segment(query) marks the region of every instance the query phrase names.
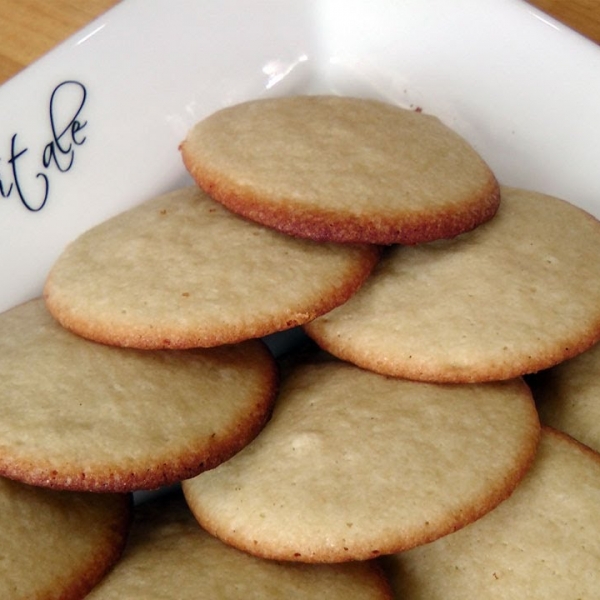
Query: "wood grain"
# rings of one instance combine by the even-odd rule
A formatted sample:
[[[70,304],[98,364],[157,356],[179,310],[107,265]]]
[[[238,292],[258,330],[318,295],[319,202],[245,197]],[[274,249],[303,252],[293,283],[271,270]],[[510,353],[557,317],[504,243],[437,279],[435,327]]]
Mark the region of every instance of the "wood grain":
[[[530,0],[530,3],[565,24],[597,43],[600,43],[600,0]]]
[[[50,50],[63,40],[83,27],[95,18],[118,3],[118,0],[0,0],[0,82],[5,81]]]

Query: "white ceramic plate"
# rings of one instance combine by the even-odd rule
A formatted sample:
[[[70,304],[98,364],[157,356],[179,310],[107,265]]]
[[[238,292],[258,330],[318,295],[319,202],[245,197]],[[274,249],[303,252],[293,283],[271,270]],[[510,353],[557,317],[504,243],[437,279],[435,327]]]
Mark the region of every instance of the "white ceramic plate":
[[[375,97],[434,113],[468,139],[485,157],[502,183],[537,189],[567,198],[600,216],[600,48],[518,0],[293,0],[126,0],[0,88],[0,311],[39,294],[48,269],[67,242],[92,225],[151,196],[188,182],[177,148],[191,124],[220,107],[255,97],[299,93],[337,93]]]

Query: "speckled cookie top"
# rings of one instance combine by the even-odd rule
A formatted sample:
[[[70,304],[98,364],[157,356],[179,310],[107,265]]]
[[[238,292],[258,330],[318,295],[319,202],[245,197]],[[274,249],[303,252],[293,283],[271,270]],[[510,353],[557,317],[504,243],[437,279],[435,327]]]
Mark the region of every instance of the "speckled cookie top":
[[[177,482],[225,460],[241,448],[260,431],[271,410],[277,383],[277,373],[273,358],[262,342],[256,340],[217,348],[182,351],[147,351],[118,348],[95,343],[75,335],[60,326],[46,311],[43,300],[37,299],[2,314],[0,320],[0,473],[34,485],[63,489],[104,492],[149,489]]]
[[[306,325],[305,329],[320,345],[336,356],[385,374],[420,380],[454,382],[485,381],[509,378],[546,368],[581,352],[596,342],[600,334],[600,222],[588,213],[565,201],[536,192],[503,187],[500,208],[494,219],[472,231],[452,239],[409,247],[394,246],[389,249],[365,285],[348,302]]]
[[[60,255],[50,271],[44,291],[48,309],[62,325],[81,335],[107,344],[148,349],[210,347],[259,337],[301,324],[341,304],[355,292],[369,274],[380,254],[374,246],[361,245],[322,244],[281,234],[246,220],[228,211],[193,185],[152,199],[93,228],[78,238]]]
[[[481,516],[510,494],[530,464],[537,446],[539,423],[530,392],[522,381],[456,386],[426,384],[381,376],[338,361],[294,367],[284,379],[272,419],[252,443],[230,460],[215,469],[183,483],[187,499],[201,524],[210,532],[230,544],[262,557],[307,562],[338,562],[370,558],[424,543],[454,530]]]
[[[344,242],[393,243],[416,243],[455,235],[491,218],[497,209],[499,198],[498,184],[490,168],[467,142],[435,117],[380,101],[332,96],[297,96],[256,100],[224,108],[195,125],[181,145],[183,161],[191,175],[205,191],[237,213],[284,232],[314,239]]]

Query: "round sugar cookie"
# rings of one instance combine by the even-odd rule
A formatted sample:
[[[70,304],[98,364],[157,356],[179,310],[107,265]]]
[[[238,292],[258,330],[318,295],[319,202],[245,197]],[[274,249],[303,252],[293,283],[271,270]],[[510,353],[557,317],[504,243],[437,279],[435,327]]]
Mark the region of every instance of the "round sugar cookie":
[[[483,518],[463,529],[434,542],[384,559],[397,598],[408,600],[502,600],[510,598],[526,598],[530,600],[596,599],[600,585],[600,520],[597,515],[600,504],[600,456],[563,434],[544,428],[537,457],[531,469],[511,497]]]
[[[585,352],[537,374],[530,380],[539,413],[542,422],[568,434],[600,453],[600,344],[596,344]]]
[[[379,373],[425,381],[448,382],[471,382],[507,379],[547,368],[583,351],[600,339],[600,223],[594,217],[565,201],[535,192],[503,187],[500,208],[494,219],[474,230],[456,238],[413,247],[391,246],[359,293],[345,304],[307,324],[304,329],[321,347],[338,357]]]
[[[315,563],[370,559],[428,542],[463,526],[485,514],[510,494],[533,460],[539,433],[539,424],[531,394],[523,380],[456,386],[420,383],[382,376],[336,360],[293,367],[283,380],[272,418],[258,437],[236,456],[213,470],[183,482],[184,495],[201,525],[226,543],[263,558]]]
[[[260,431],[271,411],[278,378],[274,359],[261,341],[254,340],[230,346],[182,351],[144,351],[111,347],[86,340],[61,327],[47,312],[41,298],[6,311],[0,318],[0,475],[39,486],[83,491],[116,492],[151,489],[170,484],[215,466],[238,451]]]
[[[228,546],[206,533],[196,522],[181,494],[161,498],[136,507],[136,516],[126,549],[120,562],[86,599],[93,600],[137,600],[141,598],[176,598],[180,600],[204,598],[215,598],[231,600],[264,600],[286,598],[311,600],[321,598],[332,600],[392,600],[389,584],[374,561],[337,565],[302,565],[263,560]]]
[[[292,238],[240,218],[209,198],[194,185],[154,198],[91,229],[72,242],[58,258],[47,279],[44,293],[49,310],[63,326],[87,338],[113,345],[146,349],[211,347],[263,336],[299,325],[341,304],[358,289],[378,259],[379,249],[366,245],[321,244]]]
[[[79,600],[95,585],[118,560],[125,544],[131,521],[132,509],[131,496],[122,494],[94,494],[56,491],[30,486],[0,477],[0,598],[14,600]]]
[[[434,116],[375,100],[334,96],[295,96],[255,100],[224,108],[195,124],[180,147],[185,167],[202,189],[236,213],[283,232],[320,241],[412,244],[452,236],[475,227],[493,216],[499,203],[498,183],[489,167],[468,143]]]

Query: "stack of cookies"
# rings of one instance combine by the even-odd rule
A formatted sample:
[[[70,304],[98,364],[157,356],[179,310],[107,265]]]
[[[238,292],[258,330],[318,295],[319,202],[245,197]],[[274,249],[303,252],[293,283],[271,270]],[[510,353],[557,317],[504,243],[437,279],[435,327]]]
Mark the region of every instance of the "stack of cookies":
[[[2,401],[0,472],[8,484],[63,506],[91,499],[103,505],[91,530],[114,534],[81,554],[76,576],[47,578],[41,583],[61,597],[137,598],[176,589],[177,597],[191,597],[201,589],[210,596],[403,598],[560,597],[561,586],[586,598],[599,585],[600,543],[593,510],[600,498],[600,456],[559,423],[540,418],[538,388],[528,377],[537,372],[549,373],[589,353],[600,338],[600,222],[568,202],[536,192],[501,186],[484,160],[467,142],[433,116],[377,101],[333,96],[302,96],[252,101],[220,110],[194,126],[179,148],[194,185],[156,197],[84,233],[67,247],[48,275],[43,296],[0,315]],[[169,493],[131,507],[131,493],[155,489]],[[46,526],[38,535],[57,541],[58,534]],[[51,552],[34,560],[53,564]],[[278,351],[273,336],[288,340]]]

